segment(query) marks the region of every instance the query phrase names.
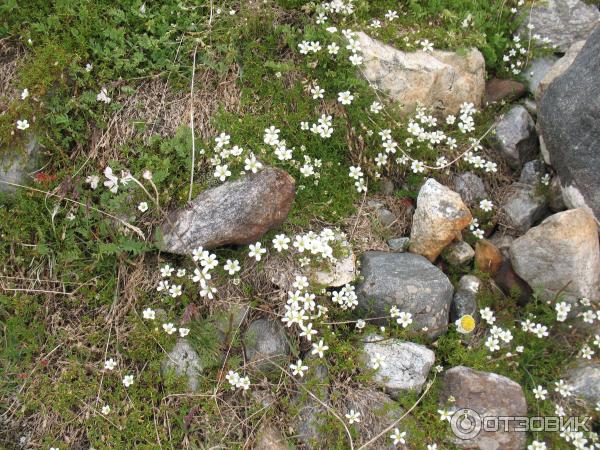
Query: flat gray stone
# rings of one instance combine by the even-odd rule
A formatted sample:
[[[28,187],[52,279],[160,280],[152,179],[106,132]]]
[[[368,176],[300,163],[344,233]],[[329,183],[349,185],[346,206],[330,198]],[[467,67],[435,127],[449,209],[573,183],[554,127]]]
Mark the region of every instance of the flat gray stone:
[[[574,395],[586,401],[589,407],[594,408],[600,401],[600,363],[593,361],[588,362],[582,362],[568,372],[565,382],[574,388]]]
[[[162,366],[163,375],[165,376],[172,370],[176,375],[187,377],[189,391],[197,391],[199,384],[199,377],[203,368],[199,357],[196,351],[190,344],[187,339],[179,338],[172,350],[168,353],[163,361]]]
[[[544,165],[541,161],[537,160],[533,160],[528,162],[524,164],[519,179],[519,183],[535,186],[539,184],[540,180],[544,173]]]
[[[396,339],[385,339],[381,336],[374,334],[365,337],[366,342],[363,349],[363,354],[367,367],[374,368],[375,358],[380,357],[384,359],[374,375],[374,381],[381,386],[393,398],[397,399],[403,391],[421,391],[427,379],[428,374],[435,360],[435,353],[423,345],[410,342],[406,342]]]
[[[446,259],[451,265],[456,266],[460,266],[465,265],[472,261],[475,255],[475,251],[469,244],[464,241],[455,241],[447,247],[445,251],[445,255]]]
[[[390,239],[387,243],[391,250],[398,252],[403,252],[407,251],[408,248],[410,243],[410,239],[407,237],[399,237],[401,238],[396,238]]]
[[[510,166],[511,168],[516,170],[520,168],[524,162],[528,161],[537,157],[539,150],[539,143],[534,122],[527,110],[522,105],[516,105],[507,112],[498,122],[495,126],[495,134],[490,137],[490,141],[493,147]]]
[[[2,149],[0,152],[0,181],[23,185],[28,185],[32,179],[31,174],[40,168],[40,145],[35,137],[31,136],[28,138],[24,149]],[[16,191],[17,187],[2,183],[0,183],[0,192],[5,192],[10,193]]]
[[[417,330],[427,328],[427,334],[432,337],[436,337],[447,331],[449,309],[453,294],[453,286],[443,272],[422,256],[410,253],[379,252],[372,251],[364,253],[361,259],[361,273],[363,281],[358,285],[356,290],[358,298],[359,308],[363,310],[367,318],[376,318],[389,315],[391,306],[397,306],[399,310],[411,313],[414,321],[411,327]],[[388,324],[388,319],[377,319],[376,323],[383,325]]]
[[[508,229],[516,233],[521,234],[527,231],[532,226],[548,214],[548,202],[546,197],[536,191],[536,187],[525,185],[518,183],[514,183],[511,187],[510,191],[501,208],[502,215],[501,224]]]
[[[453,188],[461,197],[464,202],[468,204],[471,204],[477,200],[488,198],[488,194],[486,190],[483,182],[480,177],[471,172],[463,172],[453,178]]]
[[[252,322],[248,327],[244,336],[244,345],[246,357],[250,364],[259,370],[267,370],[275,368],[272,362],[280,364],[289,356],[290,350],[284,327],[278,322],[266,319],[259,319]]]

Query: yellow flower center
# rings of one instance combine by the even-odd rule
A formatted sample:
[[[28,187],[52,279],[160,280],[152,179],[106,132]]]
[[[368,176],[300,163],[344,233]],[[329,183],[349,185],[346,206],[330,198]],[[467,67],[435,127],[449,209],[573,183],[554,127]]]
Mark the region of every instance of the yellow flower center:
[[[460,324],[461,328],[465,330],[467,332],[471,332],[474,330],[475,326],[475,320],[472,315],[465,315],[460,318]]]

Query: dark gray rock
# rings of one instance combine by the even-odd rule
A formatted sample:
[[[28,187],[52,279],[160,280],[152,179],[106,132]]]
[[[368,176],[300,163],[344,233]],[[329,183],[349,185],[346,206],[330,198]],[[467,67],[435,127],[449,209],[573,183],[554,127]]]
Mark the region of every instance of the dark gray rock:
[[[293,178],[281,169],[267,167],[259,173],[245,176],[238,180],[229,181],[201,193],[187,207],[171,213],[168,218],[162,225],[158,236],[162,250],[179,254],[191,254],[194,249],[201,246],[207,249],[229,244],[243,245],[255,242],[270,229],[279,226],[285,219],[290,211],[295,194],[295,183]]]
[[[404,252],[408,249],[410,242],[410,238],[406,237],[399,237],[401,238],[396,238],[390,239],[387,243],[391,250],[398,252]]]
[[[593,361],[580,363],[575,367],[569,370],[565,381],[574,388],[574,395],[586,401],[591,408],[595,407],[600,401],[600,363]]]
[[[480,280],[476,277],[472,275],[464,275],[460,280],[451,305],[450,314],[450,321],[453,323],[461,317],[465,315],[471,315],[477,320],[479,316],[479,309],[477,303],[476,296],[481,284]]]
[[[552,68],[559,58],[554,56],[543,56],[534,59],[524,72],[524,75],[527,81],[528,87],[528,91],[533,95],[538,89],[541,82]]]
[[[456,192],[459,193],[462,199],[465,203],[470,204],[477,200],[488,198],[488,194],[485,188],[483,181],[478,176],[471,172],[464,172],[453,178],[453,187]]]
[[[442,385],[439,397],[441,405],[452,411],[457,411],[465,408],[473,410],[483,417],[527,416],[527,406],[522,387],[516,382],[506,377],[490,372],[477,371],[463,366],[457,366],[446,371],[443,376]],[[450,437],[451,442],[460,448],[473,450],[477,449],[482,450],[501,449],[522,450],[526,449],[527,433],[514,431],[516,422],[508,422],[508,432],[501,426],[499,431],[489,431],[483,430],[470,439],[461,439],[455,436]]]
[[[203,367],[198,354],[186,339],[179,338],[172,350],[168,353],[163,361],[162,366],[163,376],[167,376],[169,372],[173,371],[176,375],[187,377],[189,390],[194,391],[198,389],[199,383],[199,377]]]
[[[541,161],[537,160],[533,160],[528,162],[524,164],[519,179],[519,183],[535,186],[539,184],[540,180],[544,173],[544,165]]]
[[[427,334],[432,337],[436,337],[447,331],[449,309],[453,294],[453,289],[452,285],[444,273],[422,256],[410,253],[392,253],[374,251],[365,253],[361,259],[361,273],[363,280],[357,287],[359,307],[366,313],[366,317],[371,318],[388,316],[391,306],[397,306],[400,311],[412,313],[413,321],[412,327],[417,330],[427,328]],[[388,319],[380,319],[375,322],[383,325],[387,323]]]
[[[490,139],[492,145],[508,163],[512,169],[519,169],[523,163],[537,157],[539,150],[539,143],[534,122],[527,110],[522,105],[517,105],[512,108],[504,115],[495,126],[495,133]]]
[[[454,266],[460,266],[468,264],[475,256],[475,252],[471,246],[464,241],[455,241],[446,248],[445,253],[445,257],[448,262]]]
[[[526,40],[530,32],[526,27],[529,21],[534,27],[531,34],[537,34],[549,39],[551,45],[556,45],[561,52],[566,52],[571,45],[577,41],[586,39],[590,34],[600,23],[600,13],[595,5],[589,5],[580,0],[547,0],[534,3],[532,8],[527,7],[524,12],[524,22],[520,32]]]
[[[501,223],[504,227],[518,234],[524,233],[537,222],[549,214],[547,198],[536,190],[536,186],[530,186],[517,183],[513,183],[501,209],[502,216]]]
[[[383,208],[377,210],[377,217],[380,224],[384,227],[389,227],[396,221],[396,217],[392,212],[387,209]]]
[[[569,68],[549,85],[540,102],[538,122],[549,158],[560,179],[564,201],[569,208],[586,207],[593,212],[597,220],[600,219],[600,138],[600,128],[598,124],[600,117],[600,57],[600,26],[590,37]]]
[[[27,185],[31,180],[31,174],[40,168],[40,145],[35,137],[30,135],[24,149],[18,149],[12,150],[0,149],[0,181],[23,185]],[[14,192],[17,187],[2,183],[0,183],[0,192]]]
[[[435,353],[423,345],[410,342],[406,342],[396,339],[386,339],[374,333],[366,337],[362,355],[368,368],[374,368],[378,363],[377,358],[383,359],[377,368],[373,378],[391,397],[397,399],[403,391],[421,391],[426,381],[430,370],[435,360]]]
[[[279,322],[265,319],[259,319],[252,322],[248,327],[244,336],[244,345],[246,357],[250,364],[254,367],[260,370],[274,369],[273,361],[280,365],[289,356],[290,350],[284,328]]]

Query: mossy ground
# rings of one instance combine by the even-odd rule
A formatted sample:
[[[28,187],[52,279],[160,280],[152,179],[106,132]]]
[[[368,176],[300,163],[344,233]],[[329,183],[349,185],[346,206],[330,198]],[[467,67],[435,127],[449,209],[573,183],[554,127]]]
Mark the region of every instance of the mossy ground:
[[[278,399],[267,411],[250,395],[230,397],[223,374],[243,364],[239,330],[233,330],[218,350],[208,317],[218,306],[185,293],[175,300],[160,298],[154,290],[159,263],[187,264],[187,260],[158,253],[151,239],[143,241],[100,211],[135,222],[150,236],[161,218],[160,210],[141,215],[131,207],[146,198],[139,194],[87,190],[85,176],[102,172],[106,164],[138,174],[151,169],[164,209],[182,205],[188,198],[191,134],[185,105],[171,135],[151,134],[154,127],[160,128],[161,114],[146,122],[135,122],[120,113],[151,80],[164,80],[166,88],[188,100],[194,52],[198,72],[206,76],[196,92],[217,93],[234,72],[237,97],[196,123],[198,158],[194,193],[216,184],[207,162],[214,135],[225,130],[236,144],[253,149],[262,160],[282,166],[297,179],[298,192],[284,232],[296,232],[326,225],[344,227],[361,199],[347,173],[349,165],[364,162],[377,136],[364,146],[358,137],[365,128],[381,129],[403,121],[390,104],[388,116],[368,122],[363,112],[377,97],[341,54],[336,62],[305,59],[296,50],[302,39],[329,40],[330,36],[309,17],[310,6],[301,1],[200,3],[63,0],[59,2],[9,0],[0,5],[0,41],[24,53],[10,82],[14,90],[28,88],[31,101],[3,97],[7,109],[0,117],[0,151],[22,147],[23,135],[14,132],[15,120],[29,116],[32,133],[40,140],[46,163],[34,186],[38,191],[19,189],[16,194],[0,196],[0,446],[17,449],[22,438],[29,448],[211,448],[241,448],[249,446],[262,419],[271,418],[289,435],[297,386],[287,377],[253,374],[253,385]],[[475,45],[482,50],[490,73],[503,73],[501,57],[517,24],[507,21],[505,2],[439,0],[430,2],[356,1],[356,14],[340,22],[339,27],[363,28],[390,9],[399,10],[399,20],[376,31],[380,38],[402,48],[424,37],[440,48],[459,49]],[[466,344],[452,331],[434,345],[437,362],[447,367],[462,364],[507,375],[523,384],[532,413],[552,413],[550,403],[533,400],[530,388],[558,379],[566,357],[572,357],[573,331],[565,327],[548,339],[532,341],[518,332],[514,340],[527,348],[523,354],[490,359],[477,334]],[[192,324],[192,341],[207,366],[197,394],[185,394],[185,380],[161,377],[160,364],[174,340],[141,319],[140,312],[145,307],[163,308],[170,321],[187,314]],[[343,390],[370,383],[357,357],[360,338],[353,325],[334,324],[327,361],[331,380]],[[419,425],[409,427],[409,440],[415,449],[443,439],[448,426],[438,420],[437,381],[411,415]],[[260,264],[249,264],[238,285],[228,285],[229,299],[243,300],[251,305],[250,318],[276,309],[276,301],[264,287]],[[298,163],[277,163],[262,142],[263,129],[276,124],[290,148],[322,161],[318,183],[301,176]],[[494,305],[502,314],[498,322],[512,325],[531,308],[551,321],[550,307],[534,300],[524,312],[511,299],[485,291],[481,305]],[[305,86],[316,79],[328,94],[350,89],[356,94],[353,106],[342,111],[333,97],[316,106]],[[299,129],[300,121],[315,120],[322,113],[334,113],[334,135],[326,141]],[[325,448],[348,448],[345,433],[338,420],[324,422]],[[402,171],[393,174],[404,188],[395,192],[398,198],[414,199],[423,177]],[[503,107],[489,107],[477,117],[477,134],[483,134]],[[246,249],[227,248],[217,250],[218,259],[237,258],[247,262]],[[119,365],[115,372],[102,372],[104,358],[118,354]],[[126,139],[115,135],[116,120],[135,129]],[[96,94],[105,86],[114,100],[108,105],[96,101]],[[359,319],[356,313],[333,313],[332,322]],[[127,389],[120,383],[123,374],[135,374],[135,384]],[[418,397],[409,394],[398,402],[407,410]],[[389,327],[388,336],[408,337],[405,331]],[[105,416],[98,411],[107,403],[112,412]],[[542,436],[553,447],[555,436]],[[222,364],[221,351],[227,351],[228,359]],[[461,26],[470,13],[471,26]],[[292,347],[305,350],[299,339]]]

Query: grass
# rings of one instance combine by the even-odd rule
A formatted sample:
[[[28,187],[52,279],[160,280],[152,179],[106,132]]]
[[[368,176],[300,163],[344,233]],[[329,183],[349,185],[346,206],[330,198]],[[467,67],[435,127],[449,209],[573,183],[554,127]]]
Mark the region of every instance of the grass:
[[[13,132],[16,119],[31,118],[31,131],[43,146],[44,167],[34,187],[43,193],[22,189],[0,197],[0,445],[15,449],[22,438],[33,448],[204,448],[220,443],[228,448],[247,448],[263,420],[270,419],[292,437],[299,389],[294,381],[275,373],[266,378],[252,371],[253,389],[276,397],[268,411],[251,395],[231,395],[224,377],[228,370],[245,369],[240,328],[230,326],[222,339],[217,330],[230,301],[251,304],[247,319],[277,312],[281,299],[265,278],[262,263],[249,263],[245,248],[217,249],[219,260],[239,258],[245,268],[237,285],[218,270],[213,275],[225,293],[220,302],[206,302],[193,293],[191,282],[176,300],[155,292],[159,265],[165,263],[195,269],[187,259],[159,253],[151,238],[144,242],[102,211],[141,227],[151,237],[164,215],[154,208],[143,214],[131,207],[146,198],[139,190],[89,190],[84,179],[111,166],[116,173],[128,169],[136,176],[151,169],[163,210],[184,205],[188,196],[191,138],[188,105],[199,111],[210,102],[210,110],[196,122],[197,173],[194,194],[217,184],[209,163],[216,133],[230,133],[233,143],[255,152],[263,162],[285,168],[297,181],[297,194],[291,214],[281,229],[288,234],[326,226],[348,229],[347,223],[362,199],[348,175],[348,165],[362,165],[371,176],[376,170],[365,163],[377,153],[378,136],[365,134],[365,128],[379,129],[406,122],[390,104],[387,115],[365,117],[364,111],[377,97],[365,81],[357,77],[344,46],[336,60],[301,56],[296,47],[303,39],[330,42],[332,36],[314,23],[314,5],[296,1],[188,4],[172,0],[154,4],[139,2],[64,0],[58,2],[9,0],[0,5],[0,40],[24,52],[11,79],[11,90],[29,89],[29,101],[8,97],[6,112],[0,116],[0,152],[23,148],[26,135]],[[411,50],[418,39],[430,39],[437,48],[458,49],[477,45],[485,56],[489,74],[504,74],[500,59],[517,24],[507,20],[507,7],[498,9],[499,3],[470,0],[421,2],[359,1],[354,16],[340,19],[339,27],[364,28],[391,8],[399,10],[399,20],[369,33],[400,48]],[[515,358],[491,358],[481,349],[482,331],[466,344],[453,331],[441,338],[434,347],[437,361],[445,366],[462,364],[515,377],[515,367],[524,367],[519,380],[528,391],[528,403],[550,413],[550,402],[536,403],[529,392],[536,383],[547,385],[557,378],[570,352],[561,345],[568,330],[562,330],[552,339],[531,341],[529,336],[515,332],[515,343],[527,343],[527,351]],[[185,394],[186,380],[161,374],[161,362],[175,340],[139,316],[145,307],[162,308],[166,322],[186,317],[192,332],[189,338],[205,365],[197,395]],[[359,363],[360,338],[351,325],[334,325],[327,362],[331,384],[341,389],[331,400],[343,404],[345,392],[371,384],[369,371]],[[448,430],[437,418],[437,380],[407,424],[412,442],[440,441]],[[297,159],[322,160],[319,179],[303,177],[298,161],[278,162],[262,140],[263,129],[275,124]],[[504,311],[500,323],[514,325],[517,318],[532,311],[551,322],[548,306],[533,301],[524,312],[510,300],[487,292],[480,302]],[[402,168],[389,173],[398,188],[395,197],[415,199],[423,177]],[[332,114],[334,133],[328,140],[299,129],[300,121],[315,121],[323,113]],[[345,431],[340,422],[329,416],[324,425],[326,448],[348,448]],[[497,106],[478,114],[476,134],[481,136],[504,106]],[[152,109],[147,121],[135,116],[159,97],[178,100]],[[328,93],[324,102],[314,102],[306,88],[315,81]],[[352,107],[341,108],[334,97],[345,89],[356,95]],[[196,103],[189,96],[194,51],[197,57]],[[404,330],[388,327],[386,336],[419,340]],[[119,364],[114,373],[101,370],[105,357],[115,357]],[[358,315],[332,310],[332,321],[357,320]],[[114,100],[107,105],[95,99],[103,86]],[[397,404],[406,410],[414,404],[416,395],[406,395]],[[120,380],[126,373],[135,375],[135,384],[126,390]],[[293,336],[292,348],[306,351],[306,343]],[[410,136],[401,128],[393,130],[398,143]],[[423,157],[433,153],[423,145],[414,156]],[[173,118],[166,124],[160,120],[171,106]],[[113,411],[106,417],[99,412],[106,403]],[[240,159],[233,168],[235,178],[244,164]],[[460,149],[467,145],[466,138],[457,133]],[[142,101],[143,92],[151,92],[151,101]],[[86,208],[60,199],[74,199]],[[461,26],[470,13],[470,26]]]

